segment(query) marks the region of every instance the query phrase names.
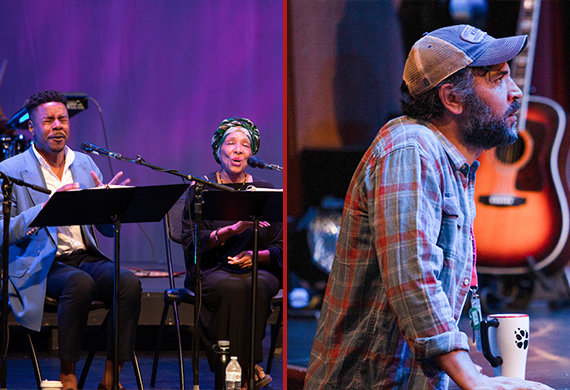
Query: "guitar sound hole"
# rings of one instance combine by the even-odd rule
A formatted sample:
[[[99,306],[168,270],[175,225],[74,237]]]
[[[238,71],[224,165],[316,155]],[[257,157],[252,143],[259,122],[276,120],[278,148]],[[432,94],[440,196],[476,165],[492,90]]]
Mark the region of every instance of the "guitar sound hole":
[[[512,164],[520,160],[523,155],[525,150],[525,146],[524,142],[520,136],[512,145],[503,146],[499,146],[495,148],[495,153],[498,160],[505,164]]]

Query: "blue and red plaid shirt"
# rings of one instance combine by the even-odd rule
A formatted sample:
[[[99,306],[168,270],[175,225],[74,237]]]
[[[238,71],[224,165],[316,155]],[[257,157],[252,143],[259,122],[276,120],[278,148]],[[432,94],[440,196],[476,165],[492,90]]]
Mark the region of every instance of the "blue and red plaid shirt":
[[[305,389],[447,389],[450,379],[438,366],[433,357],[440,354],[469,348],[467,335],[459,330],[458,321],[470,287],[473,264],[472,222],[475,216],[474,183],[478,161],[470,166],[454,145],[433,126],[426,122],[400,117],[388,123],[381,129],[356,170],[346,196],[340,234],[308,368]]]

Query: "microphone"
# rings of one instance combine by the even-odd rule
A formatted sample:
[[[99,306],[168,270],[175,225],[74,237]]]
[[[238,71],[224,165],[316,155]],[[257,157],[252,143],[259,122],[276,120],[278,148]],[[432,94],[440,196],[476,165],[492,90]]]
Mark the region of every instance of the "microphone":
[[[81,149],[87,153],[91,154],[95,154],[105,156],[111,158],[119,159],[122,157],[121,154],[115,153],[107,150],[103,148],[97,146],[89,142],[85,142],[81,144]]]
[[[255,157],[249,157],[248,160],[248,164],[250,167],[263,169],[274,170],[281,172],[282,172],[283,168],[278,165],[272,164],[267,163]]]

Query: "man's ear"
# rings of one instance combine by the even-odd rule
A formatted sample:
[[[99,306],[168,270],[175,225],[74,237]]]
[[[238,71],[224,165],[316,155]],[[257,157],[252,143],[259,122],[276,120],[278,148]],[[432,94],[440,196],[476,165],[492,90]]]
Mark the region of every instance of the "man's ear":
[[[439,90],[439,96],[442,103],[446,109],[455,115],[459,115],[463,113],[463,103],[458,99],[456,94],[452,91],[452,85],[448,83],[441,86]]]
[[[32,133],[30,134],[34,135],[34,130],[33,132],[34,124],[33,122],[30,118],[28,121],[28,130]]]

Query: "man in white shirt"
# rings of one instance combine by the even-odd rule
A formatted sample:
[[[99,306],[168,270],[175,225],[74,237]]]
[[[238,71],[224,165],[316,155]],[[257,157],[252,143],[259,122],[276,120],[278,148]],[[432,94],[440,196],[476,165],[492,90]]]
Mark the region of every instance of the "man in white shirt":
[[[50,197],[26,187],[14,186],[10,225],[10,241],[9,276],[10,302],[16,318],[21,325],[36,331],[40,330],[46,292],[59,300],[58,317],[58,351],[61,363],[60,380],[63,384],[63,389],[77,389],[75,366],[80,356],[81,339],[86,326],[90,305],[93,300],[101,300],[111,305],[113,300],[114,263],[98,250],[94,230],[87,226],[74,226],[30,228],[29,224],[37,215]],[[70,136],[69,117],[66,106],[67,100],[61,93],[51,90],[38,93],[30,97],[27,107],[30,117],[28,127],[33,136],[33,145],[26,151],[0,163],[0,170],[9,176],[19,178],[28,183],[46,187],[53,192],[101,186],[102,176],[100,170],[88,155],[72,151],[67,145]],[[119,370],[125,362],[133,358],[137,324],[140,312],[141,288],[139,279],[129,270],[121,268],[120,276],[119,321]],[[98,389],[110,389],[112,385],[113,351],[109,343],[104,375]],[[112,237],[114,232],[111,224],[96,227],[103,235]],[[108,184],[116,184],[121,176],[120,171]],[[129,178],[120,184],[128,184]]]

